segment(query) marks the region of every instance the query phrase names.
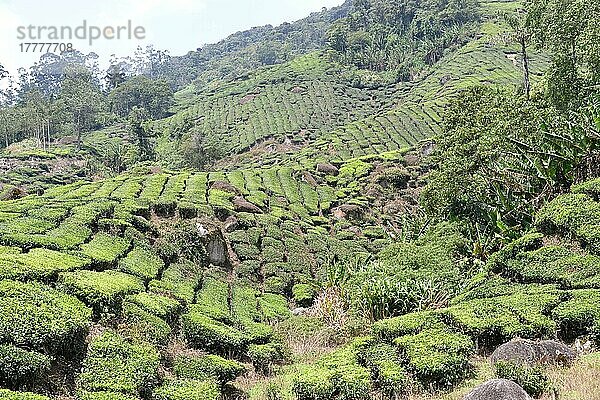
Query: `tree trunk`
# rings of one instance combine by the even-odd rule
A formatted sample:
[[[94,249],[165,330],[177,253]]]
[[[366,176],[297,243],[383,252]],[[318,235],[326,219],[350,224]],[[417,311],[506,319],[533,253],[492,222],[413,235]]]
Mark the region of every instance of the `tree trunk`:
[[[529,61],[528,59],[526,39],[523,34],[520,39],[521,48],[523,61],[524,83],[526,98],[528,101],[530,98],[531,85],[530,80]]]

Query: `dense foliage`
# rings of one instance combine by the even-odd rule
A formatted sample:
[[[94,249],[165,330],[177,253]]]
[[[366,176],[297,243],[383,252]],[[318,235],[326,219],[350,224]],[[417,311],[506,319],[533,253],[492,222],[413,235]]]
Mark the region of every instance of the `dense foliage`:
[[[478,1],[474,0],[456,0],[432,1],[426,0],[412,1],[358,0],[353,3],[353,8],[348,17],[335,24],[327,33],[328,43],[338,59],[361,68],[379,72],[395,72],[397,80],[410,81],[426,66],[433,65],[449,51],[467,42],[475,30],[476,23],[479,19]]]
[[[598,140],[600,102],[597,87],[597,26],[583,11],[598,14],[597,1],[418,1],[356,0],[289,25],[256,28],[177,58],[149,47],[127,58],[111,60],[109,70],[100,72],[93,54],[46,55],[3,93],[0,164],[0,383],[0,398],[32,399],[61,398],[121,400],[229,399],[364,400],[375,398],[433,397],[492,374],[516,380],[535,396],[560,386],[542,366],[496,365],[492,371],[482,358],[514,337],[600,343],[600,194]],[[78,174],[65,173],[64,164],[78,165]]]

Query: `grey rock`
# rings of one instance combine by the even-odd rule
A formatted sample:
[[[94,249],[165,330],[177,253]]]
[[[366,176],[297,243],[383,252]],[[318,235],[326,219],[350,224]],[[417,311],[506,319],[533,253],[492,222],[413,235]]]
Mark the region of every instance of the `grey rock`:
[[[292,314],[295,316],[299,316],[307,314],[307,313],[309,310],[309,309],[301,307],[299,307],[292,310]]]
[[[494,379],[489,381],[488,381],[477,387],[463,398],[463,400],[531,400],[531,397],[526,393],[524,389],[514,382],[506,379]]]
[[[231,184],[227,182],[221,181],[216,181],[211,185],[211,189],[220,190],[238,195],[240,194],[240,192],[238,188]]]
[[[566,345],[560,342],[551,340],[540,341],[536,341],[521,339],[517,339],[499,346],[491,356],[491,363],[494,365],[501,361],[508,362],[512,362],[529,366],[549,364],[556,365],[570,365],[575,359],[577,355],[573,350]]]
[[[317,165],[317,172],[319,172],[323,173],[327,175],[332,175],[337,176],[339,173],[339,169],[333,165],[329,163],[321,163]]]
[[[243,212],[259,214],[262,214],[263,212],[258,206],[248,201],[241,196],[238,196],[234,198],[233,203],[234,206],[236,211]]]

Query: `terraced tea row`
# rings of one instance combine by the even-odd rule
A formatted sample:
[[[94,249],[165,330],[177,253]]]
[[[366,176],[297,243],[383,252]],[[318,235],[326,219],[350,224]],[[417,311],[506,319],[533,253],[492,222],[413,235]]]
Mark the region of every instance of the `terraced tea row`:
[[[376,91],[367,91],[351,87],[341,80],[339,66],[328,63],[321,52],[303,56],[311,61],[303,64],[299,59],[285,66],[262,70],[246,80],[225,83],[199,93],[187,108],[168,119],[155,123],[155,128],[167,135],[180,137],[184,132],[206,134],[207,145],[216,148],[223,156],[242,153],[268,139],[282,141],[286,138],[295,144],[316,139],[320,134],[372,113],[389,100]],[[309,67],[319,63],[332,73],[316,76],[313,71],[302,71],[288,76],[290,70]]]

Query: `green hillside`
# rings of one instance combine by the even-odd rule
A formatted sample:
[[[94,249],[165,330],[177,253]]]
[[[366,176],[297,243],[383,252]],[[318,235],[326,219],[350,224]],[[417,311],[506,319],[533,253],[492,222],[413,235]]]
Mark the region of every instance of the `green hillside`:
[[[588,1],[354,1],[281,27],[256,28],[161,64],[155,75],[125,76],[108,69],[108,86],[101,89],[90,75],[66,67],[60,89],[42,85],[0,107],[5,142],[0,152],[0,399],[68,400],[365,400],[369,399],[460,400],[476,386],[494,378],[510,378],[536,399],[598,399],[600,327],[600,160],[599,31],[591,16],[600,15],[600,2]],[[497,347],[518,338],[561,341],[575,356],[562,365],[557,354],[542,356],[540,363],[489,362]],[[267,49],[276,54],[265,60]]]

